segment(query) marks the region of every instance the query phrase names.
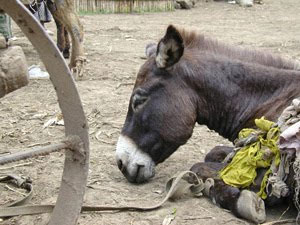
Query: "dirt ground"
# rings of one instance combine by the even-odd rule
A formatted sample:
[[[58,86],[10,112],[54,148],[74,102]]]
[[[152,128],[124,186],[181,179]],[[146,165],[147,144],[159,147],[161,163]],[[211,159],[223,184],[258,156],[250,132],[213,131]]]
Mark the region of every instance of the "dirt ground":
[[[199,1],[194,9],[162,13],[132,14],[80,15],[85,31],[84,43],[88,61],[83,79],[77,82],[78,87],[89,124],[91,154],[89,178],[84,203],[99,205],[120,205],[124,204],[151,205],[164,197],[164,187],[167,180],[178,171],[187,170],[195,163],[202,160],[206,152],[216,145],[230,143],[205,127],[196,125],[192,139],[165,162],[156,168],[156,177],[146,184],[134,185],[127,182],[116,166],[114,153],[116,142],[126,115],[128,102],[138,69],[144,61],[144,49],[147,43],[160,40],[168,24],[175,24],[207,34],[226,42],[270,51],[300,60],[300,0],[265,0],[263,5],[256,5],[250,8],[243,8],[233,4]],[[57,102],[55,92],[49,80],[31,80],[29,85],[0,99],[0,154],[19,151],[23,148],[39,144],[43,145],[63,139],[64,133],[64,126],[53,126],[43,129],[43,124],[60,113]],[[228,212],[219,208],[203,197],[198,199],[187,196],[174,202],[168,202],[162,209],[150,212],[94,213],[82,214],[79,220],[80,225],[105,225],[109,224],[150,225],[162,224],[165,217],[175,211],[175,218],[170,225],[221,224],[250,224],[247,222],[236,218]],[[54,203],[59,189],[63,163],[63,153],[56,153],[51,155],[10,164],[0,167],[0,173],[13,173],[28,176],[32,179],[35,191],[32,203]],[[30,65],[41,63],[35,50],[14,23],[14,34],[18,39],[13,43],[22,47]],[[5,221],[0,224],[46,224],[47,216],[34,216],[16,217]],[[22,196],[14,193],[5,186],[0,184],[0,204]],[[283,206],[280,210],[268,210],[268,221],[278,219],[287,206]],[[54,22],[47,25],[47,28],[55,32]]]

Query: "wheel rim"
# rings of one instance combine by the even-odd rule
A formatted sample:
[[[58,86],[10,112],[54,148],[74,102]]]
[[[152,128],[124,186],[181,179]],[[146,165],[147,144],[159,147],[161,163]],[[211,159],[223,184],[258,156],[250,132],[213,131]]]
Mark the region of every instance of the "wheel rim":
[[[51,216],[49,223],[51,225],[69,225],[76,224],[79,216],[83,201],[88,174],[89,162],[89,150],[88,127],[85,115],[75,83],[71,73],[66,63],[61,54],[58,50],[55,43],[51,40],[43,28],[33,16],[23,5],[19,0],[0,0],[0,8],[4,10],[17,24],[35,48],[49,73],[51,81],[57,94],[58,102],[64,118],[65,126],[65,132],[66,136],[73,135],[78,135],[83,143],[84,154],[79,154],[78,152],[66,150],[66,153],[63,172],[60,189],[55,208]]]

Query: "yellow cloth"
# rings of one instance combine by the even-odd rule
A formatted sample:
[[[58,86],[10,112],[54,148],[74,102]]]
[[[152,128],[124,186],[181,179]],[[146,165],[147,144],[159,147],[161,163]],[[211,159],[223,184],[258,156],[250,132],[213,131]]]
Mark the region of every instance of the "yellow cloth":
[[[278,126],[272,127],[274,123],[263,118],[260,119],[256,119],[255,123],[258,128],[257,130],[248,128],[241,130],[239,134],[239,138],[247,138],[250,134],[255,133],[258,135],[258,141],[244,147],[238,151],[230,163],[225,168],[221,170],[219,175],[226,184],[239,188],[246,188],[253,184],[257,174],[256,169],[261,167],[264,168],[270,168],[265,174],[261,186],[260,190],[257,194],[262,198],[265,199],[267,196],[265,192],[265,189],[267,182],[268,177],[271,172],[270,166],[275,159],[275,165],[278,166],[280,162],[280,154],[278,146],[277,148],[277,143],[280,133]],[[268,148],[272,154],[267,154],[266,151]]]

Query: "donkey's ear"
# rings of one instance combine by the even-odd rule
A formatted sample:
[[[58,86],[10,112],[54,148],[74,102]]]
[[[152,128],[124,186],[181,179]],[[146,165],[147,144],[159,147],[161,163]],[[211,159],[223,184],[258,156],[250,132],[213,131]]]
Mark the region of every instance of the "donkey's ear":
[[[151,43],[147,44],[147,45],[145,49],[145,54],[147,58],[149,58],[156,53],[157,49],[157,44],[155,43]]]
[[[157,67],[161,68],[165,68],[169,67],[173,65],[179,61],[183,54],[184,50],[183,40],[179,32],[174,26],[170,25],[167,29],[165,36],[161,39],[157,47],[156,57],[156,61]]]

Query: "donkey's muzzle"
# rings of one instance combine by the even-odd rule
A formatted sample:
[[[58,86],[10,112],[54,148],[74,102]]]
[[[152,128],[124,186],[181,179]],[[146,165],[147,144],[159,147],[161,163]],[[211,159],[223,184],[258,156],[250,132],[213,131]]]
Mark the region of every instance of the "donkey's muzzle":
[[[133,141],[129,138],[125,136],[121,135],[118,140],[116,152],[116,160],[118,167],[123,174],[129,182],[136,183],[142,183],[147,181],[155,175],[155,164],[149,155],[138,148]]]

